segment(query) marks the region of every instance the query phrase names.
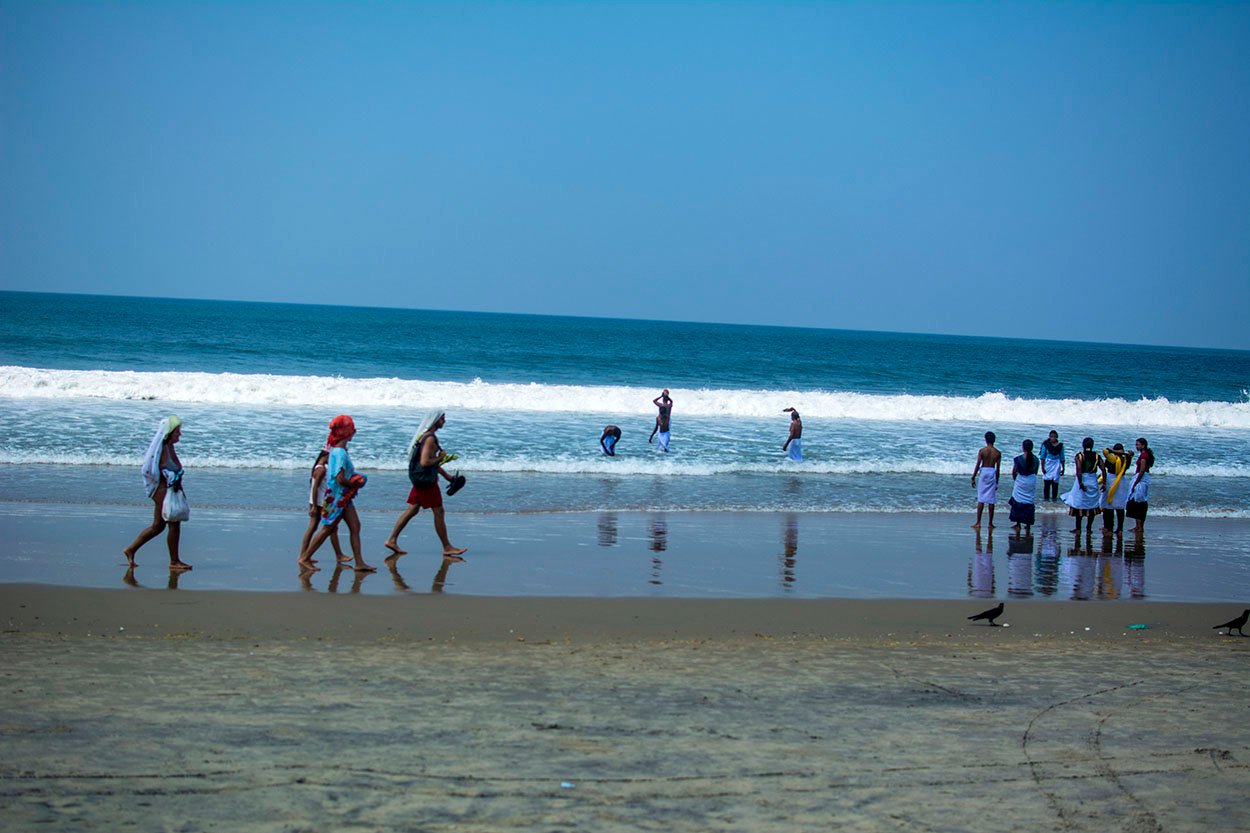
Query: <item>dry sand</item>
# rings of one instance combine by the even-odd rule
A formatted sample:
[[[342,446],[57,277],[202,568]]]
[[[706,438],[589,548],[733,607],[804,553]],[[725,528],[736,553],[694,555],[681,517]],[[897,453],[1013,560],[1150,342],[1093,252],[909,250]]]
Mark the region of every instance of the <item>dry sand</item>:
[[[1221,636],[1209,626],[1240,612],[1226,605],[1007,602],[1006,629],[977,626],[963,619],[981,603],[807,600],[562,599],[350,596],[78,589],[0,585],[4,686],[0,703],[0,809],[6,830],[787,830],[1242,830],[1250,828],[1250,701],[1244,685],[1250,639]]]

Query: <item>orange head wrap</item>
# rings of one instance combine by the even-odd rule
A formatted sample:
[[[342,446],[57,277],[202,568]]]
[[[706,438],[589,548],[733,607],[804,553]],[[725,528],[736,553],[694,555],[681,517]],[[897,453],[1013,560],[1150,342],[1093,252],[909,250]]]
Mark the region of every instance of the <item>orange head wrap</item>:
[[[327,447],[332,447],[351,439],[356,430],[352,418],[347,415],[338,415],[329,422],[329,434],[327,440]]]

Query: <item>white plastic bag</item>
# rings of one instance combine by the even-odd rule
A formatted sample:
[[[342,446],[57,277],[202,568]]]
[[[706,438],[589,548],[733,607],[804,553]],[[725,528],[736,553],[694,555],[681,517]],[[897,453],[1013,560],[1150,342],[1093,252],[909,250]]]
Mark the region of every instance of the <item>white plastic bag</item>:
[[[166,492],[162,507],[162,516],[166,522],[184,522],[189,520],[190,514],[189,505],[185,495],[185,490],[169,488]]]

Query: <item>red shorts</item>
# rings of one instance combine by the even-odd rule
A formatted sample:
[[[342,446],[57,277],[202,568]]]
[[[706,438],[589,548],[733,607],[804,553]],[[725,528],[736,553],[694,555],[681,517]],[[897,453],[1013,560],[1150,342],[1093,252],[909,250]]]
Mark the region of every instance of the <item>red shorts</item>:
[[[419,488],[415,486],[411,488],[407,501],[408,504],[418,506],[422,508],[431,509],[443,506],[443,499],[442,494],[437,484]]]

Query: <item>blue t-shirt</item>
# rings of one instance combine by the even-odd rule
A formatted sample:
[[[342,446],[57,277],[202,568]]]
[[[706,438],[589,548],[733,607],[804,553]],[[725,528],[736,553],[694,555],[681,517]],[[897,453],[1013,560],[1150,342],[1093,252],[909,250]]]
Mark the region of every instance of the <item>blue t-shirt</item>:
[[[346,488],[338,482],[338,472],[344,472],[344,479],[349,479],[356,473],[346,448],[333,447],[330,452],[327,463],[326,486],[332,492],[336,505]]]

